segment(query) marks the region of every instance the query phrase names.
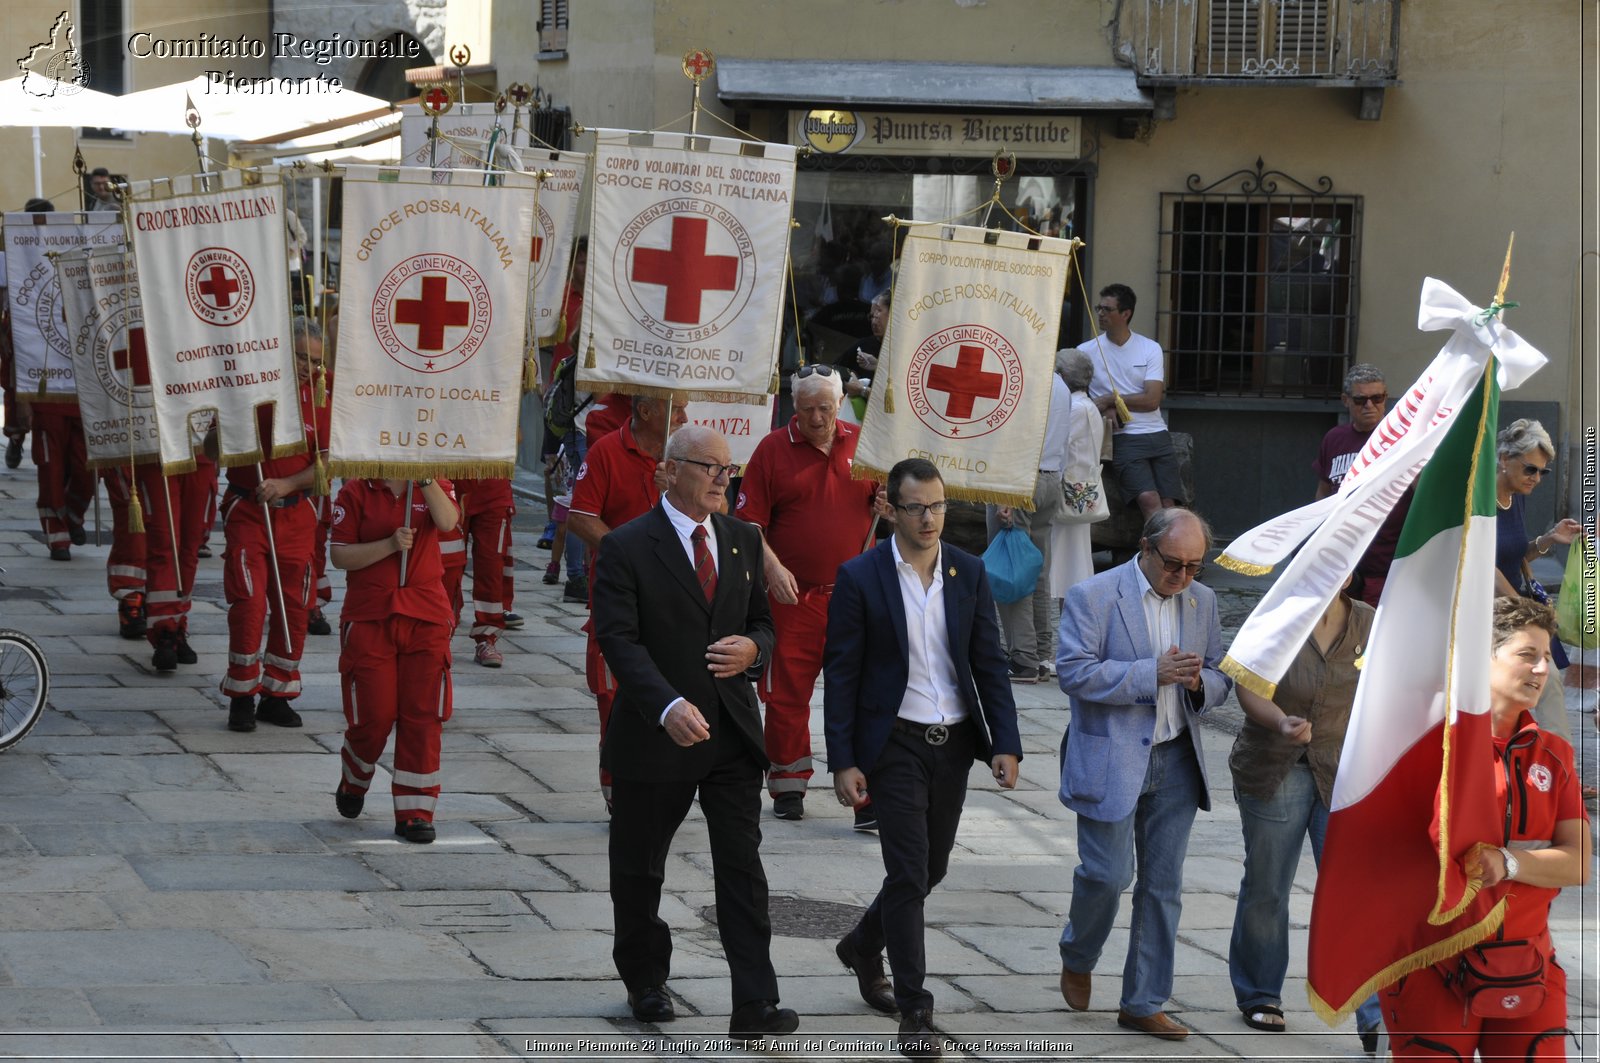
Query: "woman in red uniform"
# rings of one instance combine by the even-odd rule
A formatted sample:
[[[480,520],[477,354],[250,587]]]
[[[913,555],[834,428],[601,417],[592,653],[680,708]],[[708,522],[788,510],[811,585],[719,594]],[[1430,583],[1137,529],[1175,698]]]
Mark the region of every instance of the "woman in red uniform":
[[[1556,959],[1548,925],[1549,907],[1561,887],[1585,883],[1591,858],[1591,838],[1570,743],[1537,727],[1530,712],[1552,674],[1549,649],[1557,626],[1552,609],[1534,600],[1519,597],[1495,599],[1490,669],[1491,725],[1497,761],[1493,783],[1505,808],[1504,835],[1478,843],[1468,857],[1467,873],[1482,877],[1483,889],[1505,888],[1506,908],[1502,929],[1486,943],[1405,978],[1380,994],[1394,1059],[1472,1060],[1476,1051],[1483,1059],[1566,1060],[1567,978]],[[1506,972],[1525,973],[1542,965],[1542,975],[1534,983],[1473,993],[1471,982],[1463,983],[1463,958],[1482,968],[1481,951],[1507,954]]]
[[[391,730],[395,733],[393,796],[397,835],[410,842],[431,843],[436,838],[432,821],[438,795],[441,731],[450,703],[450,639],[455,623],[444,586],[439,534],[455,529],[460,513],[448,480],[359,480],[346,481],[334,506],[330,561],[349,575],[341,619],[340,673],[347,726],[341,755],[343,774],[334,796],[338,812],[347,819],[358,816]]]

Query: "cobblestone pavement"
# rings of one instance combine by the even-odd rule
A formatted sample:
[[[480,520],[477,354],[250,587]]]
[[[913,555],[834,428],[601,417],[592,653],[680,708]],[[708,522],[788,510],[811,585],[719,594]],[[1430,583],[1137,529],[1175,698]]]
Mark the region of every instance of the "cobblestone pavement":
[[[48,562],[33,511],[33,467],[0,474],[0,625],[27,630],[44,645],[53,673],[51,708],[32,735],[0,757],[0,1057],[92,1059],[333,1059],[727,1058],[728,980],[716,941],[707,833],[693,812],[670,857],[663,914],[673,927],[679,1021],[658,1031],[631,1020],[610,959],[605,813],[595,785],[595,713],[582,677],[583,610],[537,579],[546,557],[533,548],[543,509],[530,503],[518,520],[518,607],[528,626],[506,635],[504,669],[474,667],[466,635],[457,636],[456,714],[446,728],[438,843],[408,847],[391,836],[382,768],[366,816],[346,822],[332,808],[341,730],[334,638],[307,640],[303,729],[230,733],[217,685],[227,654],[219,559],[202,562],[191,629],[200,664],[156,676],[145,644],[120,641],[104,581],[105,546],[76,548],[71,563]],[[1069,1014],[1059,997],[1057,942],[1075,859],[1074,824],[1055,798],[1056,750],[1065,720],[1064,696],[1045,685],[1017,687],[1027,756],[1018,790],[1003,794],[977,770],[949,876],[928,902],[927,950],[939,1024],[957,1041],[952,1057],[1362,1059],[1351,1020],[1330,1031],[1305,1005],[1303,971],[1314,868],[1307,852],[1295,885],[1287,1034],[1256,1034],[1240,1023],[1226,975],[1226,954],[1240,872],[1241,839],[1224,760],[1240,715],[1232,704],[1206,721],[1214,810],[1197,819],[1188,863],[1172,1011],[1197,1033],[1180,1045],[1117,1031],[1114,1018],[1128,906],[1096,980],[1093,1011]],[[855,833],[837,804],[816,794],[802,823],[763,820],[783,1003],[802,1013],[801,1031],[770,1051],[789,1060],[882,1056],[894,1023],[867,1010],[831,952],[835,938],[874,892],[882,873],[875,838]],[[1552,918],[1587,1059],[1595,1054],[1595,890],[1565,890]],[[1246,615],[1260,585],[1222,574],[1217,580],[1232,625]]]

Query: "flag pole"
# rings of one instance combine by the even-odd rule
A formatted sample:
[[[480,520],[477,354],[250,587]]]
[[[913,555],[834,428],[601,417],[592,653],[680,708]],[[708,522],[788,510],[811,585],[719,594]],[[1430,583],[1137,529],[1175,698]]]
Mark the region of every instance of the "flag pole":
[[[404,511],[404,522],[403,527],[409,529],[411,525],[412,497],[414,481],[408,479],[406,491]],[[409,550],[402,550],[400,557],[400,568],[398,586],[402,587],[406,586],[406,574]]]
[[[286,606],[275,542],[271,504],[264,502],[257,498],[257,503],[263,510],[263,518],[268,541],[270,565],[276,597],[278,618],[282,627],[286,649],[292,646],[292,639],[286,614]],[[257,461],[258,489],[265,480],[262,463]]]

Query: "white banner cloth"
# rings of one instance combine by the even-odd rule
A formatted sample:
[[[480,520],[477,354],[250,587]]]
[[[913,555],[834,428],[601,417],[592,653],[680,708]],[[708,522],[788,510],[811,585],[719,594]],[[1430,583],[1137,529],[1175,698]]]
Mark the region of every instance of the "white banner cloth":
[[[250,172],[232,171],[135,184],[130,211],[137,274],[152,297],[144,308],[146,339],[164,471],[170,474],[195,468],[190,429],[214,413],[220,465],[239,466],[305,449],[291,334],[284,193],[278,174]],[[258,436],[256,408],[274,406],[275,439],[280,440],[267,455]]]
[[[85,247],[120,246],[123,241],[123,229],[117,212],[57,212],[41,213],[14,212],[3,215],[16,394],[21,401],[70,402],[76,398],[71,342],[63,315],[62,296],[55,267],[48,255]],[[47,383],[42,395],[38,389],[41,379]]]
[[[91,469],[159,460],[159,445],[138,286],[131,255],[118,248],[73,251],[56,259],[72,347],[77,391],[87,447],[87,463]]]
[[[532,273],[529,290],[529,349],[539,344],[555,342],[563,338],[560,328],[579,217],[579,208],[590,157],[578,153],[526,148],[517,153],[526,172],[545,171],[551,176],[538,185],[535,200],[537,207],[531,244]]]
[[[730,451],[730,462],[740,465],[747,464],[760,440],[772,430],[772,406],[766,403],[725,403],[693,400],[684,407],[688,423],[713,429],[726,438]]]
[[[1241,683],[1269,697],[1334,595],[1364,553],[1384,519],[1439,446],[1467,396],[1480,381],[1491,354],[1499,361],[1497,380],[1502,391],[1517,388],[1547,362],[1541,353],[1440,280],[1424,279],[1417,326],[1423,331],[1454,330],[1429,368],[1379,426],[1346,475],[1337,494],[1279,519],[1294,520],[1304,545],[1248,617],[1229,648],[1221,668]],[[1229,544],[1227,566],[1236,568],[1239,544],[1269,544],[1268,523]],[[1305,515],[1331,503],[1318,524]]]
[[[855,476],[883,480],[895,463],[908,457],[924,457],[940,468],[949,497],[1031,507],[1048,414],[1061,308],[1070,271],[1073,240],[1033,237],[966,226],[915,224],[906,236],[879,367],[876,371],[854,465]]]
[[[533,178],[519,174],[501,174],[498,186],[484,187],[482,172],[352,166],[346,168],[338,370],[334,387],[329,465],[334,475],[408,477],[510,477],[514,468],[532,234]]]
[[[581,390],[660,395],[673,392],[708,397],[753,399],[773,392],[793,200],[795,148],[725,138],[598,129],[587,276],[577,381]]]
[[[435,151],[428,135],[434,119],[422,111],[420,104],[401,105],[401,162],[407,166],[444,169],[460,168],[464,169],[481,168],[487,143],[497,123],[504,131],[496,146],[525,147],[529,144],[529,115],[524,107],[519,128],[512,130],[513,116],[508,112],[496,115],[492,103],[456,103],[449,112],[439,117],[440,140]]]

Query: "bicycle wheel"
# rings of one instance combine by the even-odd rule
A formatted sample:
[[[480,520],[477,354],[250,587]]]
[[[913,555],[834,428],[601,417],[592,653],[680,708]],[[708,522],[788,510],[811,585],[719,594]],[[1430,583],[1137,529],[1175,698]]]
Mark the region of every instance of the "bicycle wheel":
[[[49,669],[43,653],[29,636],[15,630],[0,630],[0,750],[4,750],[22,739],[33,727],[44,712],[49,688]]]

